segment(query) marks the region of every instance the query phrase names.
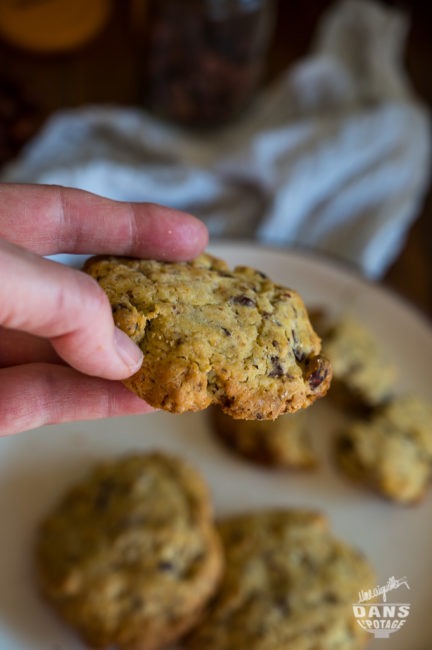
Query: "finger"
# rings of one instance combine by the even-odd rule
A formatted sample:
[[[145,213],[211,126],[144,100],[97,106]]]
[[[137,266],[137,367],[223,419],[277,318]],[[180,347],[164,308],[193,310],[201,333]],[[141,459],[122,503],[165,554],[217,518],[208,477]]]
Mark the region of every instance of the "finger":
[[[0,240],[0,275],[3,280],[0,284],[0,325],[6,328],[26,332],[33,335],[49,339],[56,353],[69,364],[84,373],[110,379],[122,379],[134,373],[142,364],[142,353],[129,337],[114,326],[111,309],[106,295],[95,281],[86,274],[38,256],[7,242]]]
[[[6,435],[36,428],[43,425],[60,423],[68,421],[87,420],[131,414],[147,413],[153,410],[150,406],[124,387],[121,383],[85,376],[66,366],[45,364],[29,364],[0,370],[0,435]]]
[[[0,327],[0,368],[37,362],[60,363],[64,363],[55,351],[49,340],[19,331],[7,329]]]
[[[43,255],[62,253],[96,254],[101,253],[153,258],[163,260],[179,261],[193,258],[205,248],[208,242],[208,233],[203,223],[194,217],[185,213],[153,204],[117,202],[80,190],[55,186],[2,184],[0,188],[0,236],[23,247]]]

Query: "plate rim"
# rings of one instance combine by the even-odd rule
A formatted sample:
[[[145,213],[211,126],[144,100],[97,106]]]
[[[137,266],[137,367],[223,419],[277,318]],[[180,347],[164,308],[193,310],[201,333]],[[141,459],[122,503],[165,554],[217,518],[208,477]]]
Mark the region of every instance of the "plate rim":
[[[290,246],[273,244],[246,239],[213,238],[209,242],[206,252],[212,253],[213,246],[226,246],[230,248],[240,247],[244,249],[253,248],[266,252],[276,252],[283,255],[309,259],[330,269],[350,275],[351,279],[368,289],[381,293],[393,301],[406,311],[417,317],[418,321],[423,324],[432,337],[432,315],[418,305],[408,297],[401,293],[394,287],[383,283],[383,278],[372,278],[362,273],[360,268],[344,259],[332,254],[324,252],[308,246]]]

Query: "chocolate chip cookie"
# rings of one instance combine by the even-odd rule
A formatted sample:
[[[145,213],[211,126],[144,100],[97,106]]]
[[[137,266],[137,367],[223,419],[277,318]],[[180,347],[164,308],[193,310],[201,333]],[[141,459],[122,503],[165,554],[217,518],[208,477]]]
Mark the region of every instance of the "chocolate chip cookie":
[[[226,447],[242,457],[262,465],[284,468],[310,469],[316,466],[318,461],[312,447],[308,433],[309,410],[301,410],[296,413],[282,415],[274,421],[264,420],[256,420],[250,421],[233,419],[216,406],[209,409],[208,414],[212,432],[224,443]]]
[[[338,436],[336,446],[336,458],[338,465],[346,475],[369,486],[380,494],[397,502],[404,503],[418,502],[423,496],[432,475],[432,405],[414,395],[403,395],[392,400],[383,407],[374,411],[369,418],[357,420]]]
[[[333,380],[331,390],[329,394],[338,404],[356,411],[367,410],[383,403],[394,393],[398,373],[395,365],[387,356],[370,330],[358,319],[350,315],[345,315],[331,322],[327,320],[325,314],[312,316],[312,322],[322,337],[323,342],[322,346],[324,355],[330,360],[333,370]]]
[[[173,263],[113,257],[95,257],[86,262],[84,270],[97,280],[106,293],[111,304],[116,325],[130,336],[144,352],[142,368],[124,384],[154,407],[177,413],[202,410],[213,403],[236,419],[274,419],[283,413],[296,411],[307,406],[326,393],[330,384],[331,370],[329,362],[320,355],[320,339],[313,329],[301,297],[293,290],[276,284],[259,271],[241,265],[231,271],[225,262],[206,254],[190,262]]]
[[[331,536],[326,519],[319,513],[300,510],[272,510],[254,512],[229,518],[218,525],[226,557],[226,570],[220,587],[202,620],[186,640],[186,650],[287,650],[331,650],[338,648],[345,650],[358,650],[364,647],[368,636],[357,623],[353,614],[352,604],[358,601],[358,591],[372,589],[376,580],[369,563],[357,550]]]
[[[223,560],[219,538],[213,525],[210,499],[206,485],[194,469],[178,458],[158,453],[132,455],[98,465],[81,483],[71,488],[41,525],[38,534],[36,550],[37,579],[42,593],[63,619],[73,626],[90,647],[101,649],[114,647],[123,650],[155,650],[175,640],[195,623],[209,597],[213,594],[221,575]]]

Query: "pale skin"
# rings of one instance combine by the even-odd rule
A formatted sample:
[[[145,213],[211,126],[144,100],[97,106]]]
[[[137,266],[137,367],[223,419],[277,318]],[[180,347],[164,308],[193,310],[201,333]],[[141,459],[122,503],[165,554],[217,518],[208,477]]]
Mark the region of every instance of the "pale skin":
[[[190,215],[158,205],[116,202],[78,190],[49,186],[15,185],[2,184],[0,188],[0,435],[12,434],[48,424],[150,412],[152,408],[125,388],[120,380],[132,375],[141,365],[142,352],[126,335],[115,327],[108,300],[96,281],[82,272],[43,258],[56,253],[113,254],[172,261],[190,260],[205,249],[209,235],[202,222]]]

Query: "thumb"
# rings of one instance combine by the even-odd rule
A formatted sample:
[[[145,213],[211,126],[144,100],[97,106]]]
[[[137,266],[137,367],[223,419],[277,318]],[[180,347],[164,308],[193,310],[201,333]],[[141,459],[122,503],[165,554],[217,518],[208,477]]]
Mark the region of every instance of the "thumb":
[[[2,279],[0,286],[0,324],[7,328],[22,331],[49,339],[59,356],[70,365],[83,373],[110,379],[124,379],[140,368],[143,354],[127,335],[114,326],[111,309],[107,297],[94,279],[84,273],[40,257],[8,242],[0,239],[0,275]]]

